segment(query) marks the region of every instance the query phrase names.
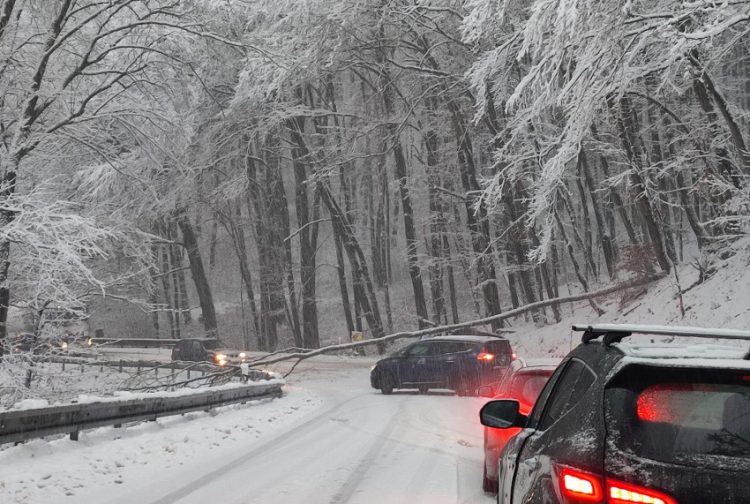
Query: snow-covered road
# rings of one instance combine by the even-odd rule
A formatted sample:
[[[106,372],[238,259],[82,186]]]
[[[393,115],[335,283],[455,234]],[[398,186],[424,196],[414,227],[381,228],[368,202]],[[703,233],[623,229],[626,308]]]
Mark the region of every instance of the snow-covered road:
[[[132,427],[124,430],[102,429],[90,432],[77,444],[68,440],[38,441],[0,451],[0,502],[100,504],[104,502],[113,504],[268,503],[485,503],[493,501],[481,492],[482,430],[476,418],[482,399],[461,398],[445,393],[396,393],[385,397],[368,386],[368,361],[330,358],[322,358],[319,362],[305,364],[291,377],[287,395],[282,399],[248,407],[231,407],[217,415],[199,414]]]

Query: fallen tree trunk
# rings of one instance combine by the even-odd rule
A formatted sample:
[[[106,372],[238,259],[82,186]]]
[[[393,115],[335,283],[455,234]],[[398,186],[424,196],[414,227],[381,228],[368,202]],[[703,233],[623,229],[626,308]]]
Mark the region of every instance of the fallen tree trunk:
[[[254,366],[271,364],[288,360],[294,360],[301,361],[314,356],[373,345],[377,345],[405,338],[416,338],[432,334],[466,329],[475,326],[495,323],[510,318],[518,316],[528,311],[541,309],[553,304],[583,301],[651,283],[665,277],[667,273],[660,273],[619,283],[600,290],[564,297],[560,297],[531,303],[503,313],[466,322],[455,324],[431,327],[414,331],[397,332],[380,338],[351,343],[332,345],[302,353],[298,352],[280,356],[269,359],[268,356],[249,363]],[[287,373],[287,377],[293,371],[294,367]]]

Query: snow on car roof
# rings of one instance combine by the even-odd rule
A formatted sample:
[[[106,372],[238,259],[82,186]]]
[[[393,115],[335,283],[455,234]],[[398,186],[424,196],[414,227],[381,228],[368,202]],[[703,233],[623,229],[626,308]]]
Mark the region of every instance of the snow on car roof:
[[[750,340],[750,331],[733,329],[711,328],[688,326],[675,326],[655,325],[633,324],[613,324],[609,323],[593,324],[585,324],[577,323],[572,326],[573,331],[582,331],[598,333],[621,333],[644,334],[671,336],[696,337],[705,338],[722,338],[738,340]]]
[[[645,360],[650,359],[661,359],[684,360],[693,362],[697,360],[704,360],[716,365],[716,360],[734,360],[743,361],[750,364],[745,358],[748,352],[748,347],[714,344],[681,344],[677,343],[665,344],[636,344],[630,342],[626,343],[617,343],[613,345],[629,357]]]
[[[517,367],[517,371],[526,370],[532,368],[556,368],[560,363],[562,359],[558,358],[534,358],[532,359],[520,358],[515,361],[519,363],[514,366]]]
[[[483,342],[500,340],[503,341],[508,341],[504,338],[499,336],[490,336],[468,335],[449,335],[445,336],[436,336],[427,339],[432,340],[441,340],[466,341]]]

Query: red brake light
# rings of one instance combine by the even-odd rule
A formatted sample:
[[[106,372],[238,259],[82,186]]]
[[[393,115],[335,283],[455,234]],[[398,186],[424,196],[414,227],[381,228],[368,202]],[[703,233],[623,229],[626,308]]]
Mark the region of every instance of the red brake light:
[[[603,496],[602,487],[599,478],[593,475],[587,473],[583,473],[569,468],[565,468],[561,470],[560,480],[560,484],[562,492],[565,496],[574,499],[595,502],[601,502]]]
[[[610,504],[628,504],[632,503],[653,504],[678,504],[674,499],[662,493],[649,489],[617,481],[607,480],[607,487],[609,499]]]
[[[516,352],[513,352],[511,356],[512,358],[512,360],[516,360],[517,359],[517,355]]]
[[[477,360],[482,361],[486,361],[488,362],[494,360],[495,356],[495,355],[490,353],[484,352],[482,352],[477,355]]]

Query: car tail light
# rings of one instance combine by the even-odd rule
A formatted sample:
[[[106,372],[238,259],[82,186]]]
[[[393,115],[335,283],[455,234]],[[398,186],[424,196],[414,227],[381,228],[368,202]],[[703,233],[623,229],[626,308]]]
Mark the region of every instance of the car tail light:
[[[487,352],[482,352],[477,355],[477,360],[482,361],[487,361],[485,362],[493,361],[495,357],[495,355]]]
[[[516,352],[514,352],[511,354],[512,360],[516,360],[517,359],[517,355]]]
[[[609,503],[614,504],[628,504],[632,503],[653,504],[677,504],[674,499],[660,492],[630,484],[612,480],[607,480],[607,491],[609,498]]]
[[[574,499],[593,502],[601,502],[603,496],[602,487],[600,480],[597,476],[568,468],[563,468],[560,477],[560,484],[563,495],[569,498]]]

